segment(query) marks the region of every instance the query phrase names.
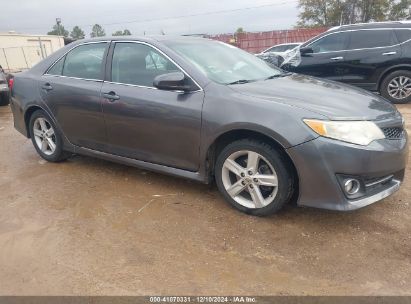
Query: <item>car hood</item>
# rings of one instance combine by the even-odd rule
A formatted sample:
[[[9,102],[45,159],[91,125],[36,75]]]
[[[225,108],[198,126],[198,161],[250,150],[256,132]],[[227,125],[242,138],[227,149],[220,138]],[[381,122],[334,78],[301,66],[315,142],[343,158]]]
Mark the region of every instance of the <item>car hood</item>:
[[[367,91],[340,83],[297,74],[267,80],[229,86],[234,90],[242,94],[301,108],[325,116],[331,120],[380,120],[394,118],[401,116],[394,106],[380,97]]]

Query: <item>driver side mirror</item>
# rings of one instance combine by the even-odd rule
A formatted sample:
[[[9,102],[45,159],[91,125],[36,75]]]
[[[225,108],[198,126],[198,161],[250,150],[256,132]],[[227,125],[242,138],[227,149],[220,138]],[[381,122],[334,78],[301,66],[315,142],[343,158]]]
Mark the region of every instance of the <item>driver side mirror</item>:
[[[304,56],[304,55],[313,54],[314,52],[314,50],[310,47],[302,47],[304,48],[300,48],[300,54]]]
[[[153,84],[154,87],[161,90],[176,91],[180,91],[187,92],[189,91],[193,88],[185,82],[186,78],[183,72],[172,72],[172,73],[168,73],[156,76],[154,79]]]

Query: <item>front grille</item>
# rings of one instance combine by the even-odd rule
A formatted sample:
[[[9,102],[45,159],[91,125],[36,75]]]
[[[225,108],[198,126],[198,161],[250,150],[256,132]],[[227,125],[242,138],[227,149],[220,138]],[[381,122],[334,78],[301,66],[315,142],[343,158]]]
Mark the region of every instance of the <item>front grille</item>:
[[[403,138],[404,134],[404,131],[402,127],[389,127],[385,128],[382,128],[382,130],[384,134],[387,139],[399,139]]]

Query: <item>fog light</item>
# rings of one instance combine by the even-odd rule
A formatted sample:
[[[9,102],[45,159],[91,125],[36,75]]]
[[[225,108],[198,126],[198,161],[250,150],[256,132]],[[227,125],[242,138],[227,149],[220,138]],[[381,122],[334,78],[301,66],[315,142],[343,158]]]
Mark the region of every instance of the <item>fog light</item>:
[[[344,182],[344,189],[347,194],[352,195],[353,195],[359,192],[360,188],[360,183],[358,180],[350,178],[351,179],[346,179]]]

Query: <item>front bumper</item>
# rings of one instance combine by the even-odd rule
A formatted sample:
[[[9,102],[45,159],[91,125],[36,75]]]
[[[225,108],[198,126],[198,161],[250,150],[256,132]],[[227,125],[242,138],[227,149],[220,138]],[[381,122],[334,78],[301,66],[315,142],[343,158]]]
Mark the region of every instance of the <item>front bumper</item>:
[[[376,141],[365,147],[338,141],[321,137],[286,150],[293,161],[299,175],[299,196],[298,201],[299,205],[342,211],[353,210],[369,205],[385,198],[398,190],[404,177],[404,173],[408,158],[408,140],[406,132],[404,138],[396,140],[385,139]],[[353,176],[365,181],[377,180],[377,183],[369,182],[370,187],[360,197],[352,198],[345,194],[337,175]],[[385,177],[389,177],[383,183],[377,184],[379,180],[383,181]]]
[[[356,200],[349,200],[347,205],[346,206],[345,210],[355,210],[366,206],[372,204],[385,198],[391,195],[400,189],[401,181],[394,179],[393,179],[389,185],[383,190],[382,191],[364,198]]]

